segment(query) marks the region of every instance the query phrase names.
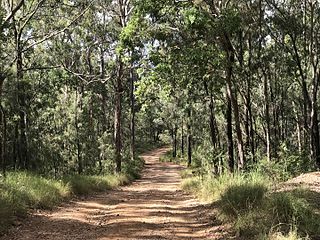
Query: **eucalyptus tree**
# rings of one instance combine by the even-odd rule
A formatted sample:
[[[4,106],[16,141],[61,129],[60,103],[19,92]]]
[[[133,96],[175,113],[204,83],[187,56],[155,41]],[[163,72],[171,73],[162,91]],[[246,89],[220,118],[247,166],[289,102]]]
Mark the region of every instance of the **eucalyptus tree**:
[[[320,163],[320,146],[319,133],[318,98],[319,79],[320,75],[319,68],[319,25],[319,11],[320,7],[318,1],[297,1],[279,2],[267,0],[269,10],[274,14],[270,18],[272,21],[270,25],[270,31],[272,38],[280,48],[289,54],[293,64],[292,69],[294,69],[294,76],[300,87],[301,94],[303,101],[301,108],[301,114],[304,123],[303,127],[305,132],[309,135],[309,139],[305,137],[305,148],[307,148],[306,144],[310,143],[310,156],[319,167]]]

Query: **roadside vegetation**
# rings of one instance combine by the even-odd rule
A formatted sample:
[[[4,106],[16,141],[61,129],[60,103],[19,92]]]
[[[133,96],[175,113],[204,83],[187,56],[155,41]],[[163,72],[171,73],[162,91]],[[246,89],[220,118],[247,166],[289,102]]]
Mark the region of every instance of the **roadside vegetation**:
[[[79,196],[86,196],[93,193],[106,191],[129,183],[133,180],[139,177],[144,164],[142,159],[137,159],[133,162],[127,163],[124,167],[123,173],[119,174],[91,175],[67,175],[57,179],[25,171],[12,172],[8,172],[6,178],[0,180],[0,234],[4,232],[18,220],[27,216],[28,212],[37,209],[52,209],[63,202]]]
[[[51,206],[69,196],[107,188],[127,181],[128,176],[137,176],[137,166],[125,163],[129,158],[132,162],[141,149],[145,151],[149,144],[161,142],[172,143],[172,156],[192,169],[182,174],[186,177],[184,188],[209,201],[219,201],[222,218],[233,223],[239,236],[284,238],[312,237],[319,234],[318,219],[313,203],[302,194],[274,187],[300,174],[320,169],[320,0],[252,0],[248,1],[230,0],[209,1],[201,0],[186,1],[148,0],[95,1],[7,0],[0,3],[0,168],[3,175],[8,175],[7,180],[1,182],[1,205],[4,216],[12,216],[29,208]],[[81,177],[96,174],[110,177]],[[30,174],[25,171],[31,171],[42,176]]]
[[[320,206],[317,199],[320,197],[320,193],[315,192],[308,189],[299,187],[287,188],[285,181],[306,170],[304,166],[300,165],[301,169],[297,169],[297,162],[302,159],[294,158],[284,160],[288,165],[281,164],[274,162],[263,161],[253,166],[245,172],[236,172],[232,174],[226,170],[222,173],[218,174],[213,174],[211,169],[203,162],[199,162],[195,161],[190,168],[187,168],[180,173],[183,179],[182,186],[184,190],[193,194],[203,201],[217,203],[213,205],[218,207],[219,219],[226,223],[231,223],[235,234],[242,239],[261,239],[276,240],[285,239],[289,240],[306,239],[316,239],[320,234]],[[176,162],[185,165],[187,159],[179,157],[173,159],[171,151],[160,160],[165,161]]]

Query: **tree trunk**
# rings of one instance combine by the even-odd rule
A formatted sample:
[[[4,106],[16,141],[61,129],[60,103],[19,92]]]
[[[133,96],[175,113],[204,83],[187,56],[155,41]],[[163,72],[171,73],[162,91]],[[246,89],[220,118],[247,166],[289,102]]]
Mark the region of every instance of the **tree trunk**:
[[[133,64],[131,67],[130,76],[131,84],[130,89],[130,93],[131,111],[130,127],[131,135],[130,149],[131,151],[131,160],[134,160],[135,154],[135,98],[134,94],[135,86],[135,77],[134,73]]]
[[[121,57],[118,62],[118,67],[117,71],[116,84],[115,110],[114,127],[115,153],[116,171],[117,173],[121,172],[121,168],[122,158],[121,154],[122,146],[122,141],[121,136],[122,126],[121,122],[122,114],[122,93],[123,89],[122,87],[123,67],[123,63]]]
[[[181,156],[184,156],[184,122],[182,118],[181,131]]]
[[[76,110],[75,119],[76,134],[77,152],[77,156],[78,170],[78,174],[82,174],[83,172],[82,150],[81,140],[80,136],[79,117],[79,110],[81,111],[83,106],[82,101],[83,96],[82,96],[84,91],[83,86],[80,87],[80,92],[77,88],[76,93],[76,107],[75,112]]]
[[[19,126],[17,121],[15,121],[14,124],[14,142],[12,150],[12,159],[14,166],[14,170],[16,170],[20,167],[18,162],[19,156],[18,158],[19,146]]]
[[[267,76],[264,71],[264,88],[265,106],[265,113],[266,131],[266,146],[267,158],[269,162],[271,159],[271,137],[270,118],[270,114],[269,99],[269,95],[268,80]]]
[[[18,155],[20,164],[24,169],[28,169],[29,165],[28,146],[27,135],[26,130],[27,132],[27,116],[26,107],[27,109],[26,102],[26,91],[25,84],[23,81],[24,76],[23,75],[23,62],[22,49],[20,39],[20,34],[16,34],[16,51],[17,55],[16,60],[16,67],[17,71],[16,75],[18,92],[19,114],[19,125],[20,131],[19,142]]]
[[[1,120],[2,130],[1,134],[2,136],[0,144],[1,158],[2,169],[2,173],[5,178],[6,174],[6,146],[7,134],[6,136],[7,128],[6,115],[2,105],[0,102],[1,114]],[[1,94],[0,96],[1,98]]]
[[[240,123],[239,111],[238,106],[237,100],[233,93],[232,84],[232,80],[231,82],[232,77],[233,61],[234,56],[231,56],[229,62],[228,60],[227,73],[226,79],[227,83],[227,91],[229,98],[230,98],[233,109],[236,131],[237,138],[238,154],[238,169],[243,169],[245,161],[244,149],[243,145],[242,134]]]
[[[173,158],[176,158],[177,156],[177,126],[175,125],[172,132],[173,148]]]
[[[188,113],[187,130],[187,157],[188,167],[190,167],[192,162],[192,142],[191,125],[191,110],[189,107],[187,115]]]
[[[314,69],[313,86],[311,104],[311,154],[312,158],[315,162],[316,166],[320,168],[320,148],[319,129],[319,124],[317,106],[317,98],[320,76],[320,71],[318,74],[316,69],[317,68]]]
[[[233,141],[232,122],[232,107],[231,100],[227,94],[227,109],[226,113],[227,127],[227,137],[228,155],[228,163],[230,172],[234,172],[234,156]]]
[[[213,96],[210,90],[210,92],[209,93],[208,85],[206,81],[204,81],[204,86],[206,93],[207,97],[209,97],[209,111],[210,115],[209,120],[210,131],[210,135],[213,147],[216,148],[217,148],[217,135],[215,115],[214,102]]]

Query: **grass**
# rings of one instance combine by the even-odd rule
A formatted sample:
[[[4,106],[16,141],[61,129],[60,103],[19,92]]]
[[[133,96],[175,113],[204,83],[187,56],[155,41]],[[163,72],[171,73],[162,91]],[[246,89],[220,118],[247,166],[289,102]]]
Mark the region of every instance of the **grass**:
[[[269,235],[268,240],[308,240],[309,238],[310,237],[305,237],[303,238],[299,237],[298,232],[297,234],[297,230],[293,229],[295,230],[292,230],[287,234],[286,235],[280,232],[273,233]]]
[[[170,150],[160,157],[159,161],[162,162],[171,162],[180,164],[185,165],[186,165],[185,159],[182,157],[178,155],[176,156],[178,157],[173,158],[173,152],[174,151]]]
[[[265,177],[256,172],[252,172],[248,174],[239,174],[241,173],[229,174],[227,173],[216,177],[208,175],[203,177],[199,176],[189,177],[192,172],[197,175],[197,173],[191,170],[185,170],[180,174],[185,178],[182,183],[182,188],[187,191],[196,195],[201,199],[207,201],[216,201],[220,199],[224,193],[234,187],[239,186],[245,185],[248,187],[252,186],[254,188],[255,186],[260,187],[263,189],[267,189],[270,183]]]
[[[114,175],[94,176],[78,175],[66,176],[59,180],[47,178],[28,172],[8,172],[6,179],[0,179],[0,234],[6,231],[13,223],[17,217],[25,217],[30,209],[51,209],[63,201],[65,201],[75,196],[81,196],[90,194],[94,192],[101,192],[127,184],[132,180],[138,177],[143,165],[143,161],[137,161],[134,163],[130,163],[130,166],[124,165],[124,174]],[[128,169],[131,167],[130,172]]]
[[[273,239],[277,240],[286,239],[308,239],[308,236],[320,236],[320,223],[319,204],[316,204],[319,194],[316,197],[314,192],[299,189],[289,192],[274,192],[270,186],[275,183],[268,179],[268,177],[260,172],[226,174],[216,177],[208,177],[203,178],[197,177],[188,177],[183,180],[182,187],[183,189],[196,195],[201,199],[212,202],[217,202],[219,207],[220,219],[233,224],[235,230],[242,239]],[[186,170],[181,175],[190,176],[190,171]]]

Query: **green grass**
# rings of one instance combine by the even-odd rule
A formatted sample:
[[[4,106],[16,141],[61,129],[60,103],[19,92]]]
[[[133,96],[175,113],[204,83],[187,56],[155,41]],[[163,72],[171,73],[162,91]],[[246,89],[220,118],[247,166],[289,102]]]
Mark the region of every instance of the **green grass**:
[[[16,216],[21,217],[27,214],[28,209],[36,208],[49,209],[71,196],[72,191],[70,186],[62,181],[58,181],[41,177],[27,172],[11,172],[7,174],[7,178],[1,182],[0,187],[0,232],[8,228]]]
[[[208,177],[202,178],[194,176],[185,178],[182,184],[183,189],[196,195],[201,199],[212,202],[216,202],[220,213],[219,218],[225,222],[232,223],[235,230],[242,239],[294,239],[306,239],[310,236],[320,236],[320,219],[318,199],[320,195],[316,193],[300,189],[289,192],[273,192],[270,186],[277,183],[271,181],[267,176],[256,171],[249,173],[224,174],[216,177]],[[187,170],[181,174],[189,176],[190,172]]]
[[[187,191],[196,195],[201,199],[207,201],[216,201],[220,199],[223,194],[229,189],[238,186],[246,185],[249,186],[261,186],[261,188],[266,189],[270,185],[270,181],[268,179],[256,172],[252,172],[248,174],[242,174],[238,173],[232,174],[227,173],[217,177],[211,176],[206,176],[202,177],[201,176],[188,177],[193,171],[193,174],[198,175],[195,171],[186,170],[181,173],[182,176],[186,176],[182,183],[182,188]]]
[[[51,209],[63,201],[67,200],[74,196],[88,195],[94,192],[100,192],[115,188],[119,186],[127,184],[132,180],[138,177],[144,165],[143,161],[141,159],[134,162],[124,164],[124,174],[114,175],[94,176],[78,175],[66,176],[59,180],[45,178],[35,174],[27,172],[8,172],[6,179],[0,179],[0,234],[7,230],[12,224],[17,217],[24,217],[30,209]]]
[[[73,175],[75,176],[67,176],[62,179],[63,182],[69,187],[69,191],[74,195],[87,195],[96,192],[101,192],[129,183],[130,181],[129,177],[125,175],[115,175],[95,176]]]

